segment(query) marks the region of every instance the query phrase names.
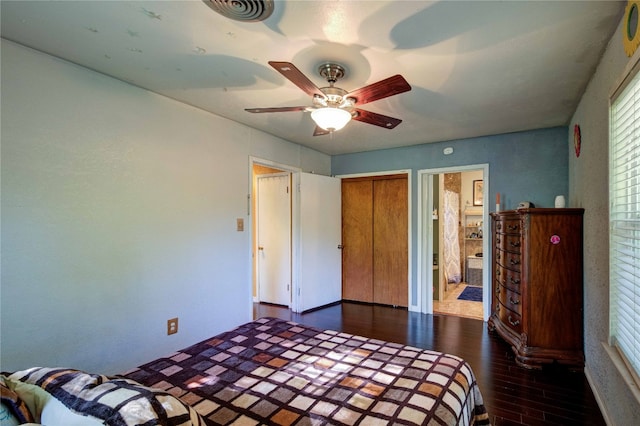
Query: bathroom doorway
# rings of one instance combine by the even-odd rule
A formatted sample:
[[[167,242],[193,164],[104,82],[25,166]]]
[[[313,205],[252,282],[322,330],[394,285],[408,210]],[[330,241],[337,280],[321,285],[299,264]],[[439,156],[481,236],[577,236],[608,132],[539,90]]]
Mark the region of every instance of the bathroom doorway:
[[[462,316],[487,321],[490,311],[490,296],[488,262],[489,233],[488,208],[484,191],[485,184],[488,188],[488,164],[462,167],[419,171],[420,179],[419,199],[421,227],[421,266],[419,292],[422,312],[436,314]]]

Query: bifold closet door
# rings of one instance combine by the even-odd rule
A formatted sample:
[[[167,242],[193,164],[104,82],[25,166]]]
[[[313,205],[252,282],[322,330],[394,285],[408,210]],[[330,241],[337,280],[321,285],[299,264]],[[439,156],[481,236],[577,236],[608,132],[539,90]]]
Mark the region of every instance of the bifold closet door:
[[[371,303],[408,307],[408,224],[407,179],[406,175],[346,179],[342,180],[343,295],[343,299]]]
[[[407,177],[396,179],[375,180],[373,187],[373,259],[373,285],[374,303],[387,304],[404,307],[408,307],[408,228]]]
[[[342,183],[342,266],[342,299],[372,303],[373,299],[373,236],[372,232],[373,224],[373,192],[372,180],[352,180],[344,179]]]

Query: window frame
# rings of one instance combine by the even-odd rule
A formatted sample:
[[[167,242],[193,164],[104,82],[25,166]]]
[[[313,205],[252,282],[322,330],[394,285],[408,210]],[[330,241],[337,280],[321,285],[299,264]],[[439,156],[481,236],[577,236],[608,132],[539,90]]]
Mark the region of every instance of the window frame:
[[[603,342],[603,346],[629,387],[636,399],[640,402],[640,359],[637,355],[640,351],[640,338],[632,345],[636,352],[636,365],[625,355],[625,351],[617,341],[616,325],[617,281],[615,275],[613,258],[615,254],[614,250],[618,247],[618,243],[614,241],[614,228],[618,220],[612,217],[612,210],[615,210],[615,200],[617,192],[614,188],[613,178],[615,174],[614,161],[614,149],[618,143],[614,138],[614,105],[632,84],[640,93],[640,56],[636,56],[627,67],[623,78],[609,98],[609,152],[608,156],[609,166],[608,174],[609,182],[609,213],[608,217],[609,231],[609,342]],[[627,197],[635,195],[636,209],[632,211],[640,214],[640,190],[639,192],[624,195]],[[635,314],[640,314],[640,298],[633,302]],[[631,108],[640,116],[640,101]],[[640,253],[633,252],[633,258],[640,261]],[[636,144],[640,147],[640,136],[638,136]],[[633,128],[640,132],[640,124]],[[637,186],[640,174],[635,176]],[[640,296],[640,290],[635,295]],[[640,237],[634,239],[640,241]]]

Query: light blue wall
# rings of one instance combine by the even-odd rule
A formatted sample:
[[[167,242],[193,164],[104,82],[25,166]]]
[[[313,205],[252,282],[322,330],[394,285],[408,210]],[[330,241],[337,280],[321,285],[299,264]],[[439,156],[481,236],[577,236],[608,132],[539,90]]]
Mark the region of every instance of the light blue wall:
[[[581,100],[568,129],[566,150],[569,154],[569,179],[570,197],[568,201],[571,205],[584,208],[584,304],[586,373],[599,400],[609,424],[622,425],[638,424],[640,417],[640,405],[638,397],[634,397],[630,386],[618,371],[605,348],[609,337],[609,192],[608,176],[609,140],[609,98],[629,71],[631,66],[640,61],[640,48],[632,59],[624,53],[621,33],[623,20],[611,40]],[[573,144],[573,124],[579,124],[581,128],[582,146],[580,156],[576,157]]]
[[[321,174],[330,174],[330,157],[314,151],[2,39],[1,51],[2,201],[1,207],[2,235],[0,305],[1,348],[0,363],[4,372],[36,366],[61,366],[108,374],[118,373],[217,334],[252,319],[250,222],[247,212],[247,196],[250,190],[249,157],[253,156]],[[179,334],[166,336],[166,322],[179,316]],[[236,219],[245,219],[245,232],[236,231]]]
[[[557,127],[523,132],[427,144],[401,148],[332,156],[331,173],[337,175],[408,169],[412,170],[411,206],[413,210],[411,227],[412,237],[412,299],[417,293],[417,252],[418,236],[417,231],[418,185],[417,170],[423,170],[481,164],[489,164],[489,187],[484,187],[488,194],[487,199],[493,201],[498,191],[501,195],[502,209],[515,208],[520,201],[531,201],[538,207],[553,207],[555,196],[559,194],[568,195],[568,174],[567,127]],[[452,147],[455,151],[450,155],[443,155],[444,147]],[[495,211],[495,203],[490,202],[489,211]],[[414,299],[410,303],[417,303]]]

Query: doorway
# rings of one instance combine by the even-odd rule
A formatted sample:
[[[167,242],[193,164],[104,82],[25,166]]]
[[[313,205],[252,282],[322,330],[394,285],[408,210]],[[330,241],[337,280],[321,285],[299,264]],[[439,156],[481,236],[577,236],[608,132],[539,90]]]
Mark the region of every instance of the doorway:
[[[276,173],[257,176],[256,207],[257,214],[256,219],[257,250],[255,254],[257,273],[257,285],[259,301],[290,307],[291,303],[291,280],[292,276],[291,259],[291,198],[290,194],[291,178],[290,173]]]
[[[292,194],[291,189],[292,172],[272,165],[253,163],[251,167],[253,193],[251,209],[252,225],[253,270],[252,277],[252,293],[254,302],[264,302],[291,307],[292,271],[292,240],[291,236],[292,228]]]
[[[449,168],[424,170],[418,172],[419,224],[419,269],[418,300],[419,309],[425,313],[462,316],[487,320],[490,312],[489,259],[489,228],[487,198],[482,188],[488,187],[488,165],[481,164]]]
[[[249,167],[251,187],[248,197],[247,213],[251,216],[252,284],[252,301],[273,303],[285,306],[295,312],[302,312],[341,300],[340,209],[340,179],[312,173],[306,173],[292,167],[256,158],[250,156]],[[271,256],[267,259],[267,248],[265,244],[259,243],[261,223],[258,201],[258,180],[268,180],[284,179],[288,182],[287,197],[288,206],[281,210],[271,222],[282,219],[288,221],[284,226],[274,226],[268,219],[266,226],[279,230],[274,238],[283,238],[288,245],[283,254],[276,259]],[[288,278],[289,285],[280,286],[278,296],[263,292],[260,284],[263,273],[259,260],[275,260],[272,264],[279,265],[279,282],[283,282]]]

